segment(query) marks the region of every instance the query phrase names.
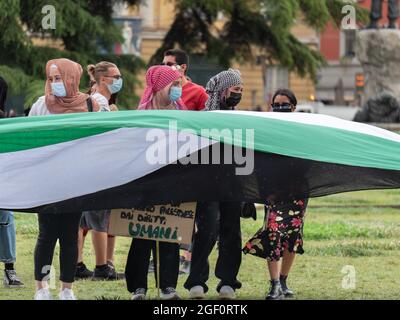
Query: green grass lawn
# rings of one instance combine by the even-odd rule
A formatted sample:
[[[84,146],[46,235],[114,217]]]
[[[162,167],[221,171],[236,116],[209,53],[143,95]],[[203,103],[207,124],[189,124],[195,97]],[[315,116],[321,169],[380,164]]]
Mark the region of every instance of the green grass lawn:
[[[400,209],[380,206],[400,205],[400,190],[387,190],[385,191],[365,191],[337,195],[310,200],[304,231],[305,237],[305,255],[298,256],[289,279],[290,286],[295,290],[297,299],[400,299]],[[33,269],[33,253],[37,232],[37,219],[35,214],[16,214],[17,236],[17,272],[26,285],[23,289],[6,289],[0,286],[0,300],[32,299],[34,292]],[[239,299],[264,299],[268,284],[268,278],[265,260],[248,255],[243,257],[239,278],[243,284],[242,289],[237,291]],[[88,280],[76,282],[74,290],[79,299],[130,299],[130,294],[126,291],[125,281],[107,282],[96,282]],[[116,250],[116,266],[119,272],[123,272],[130,242],[128,238],[118,238]],[[250,238],[261,225],[263,213],[259,212],[257,221],[242,219],[243,242]],[[347,275],[341,272],[346,265],[355,267],[356,285],[355,289],[342,289],[342,280]],[[91,242],[87,240],[85,250],[85,262],[90,267],[94,267],[94,257]],[[215,288],[218,282],[213,273],[210,274],[208,298],[217,298]],[[149,294],[152,299],[157,297],[153,274],[149,274]],[[183,297],[187,298],[187,292],[182,286],[187,276],[180,276],[178,288]],[[213,250],[211,258],[212,272],[216,259],[217,251]],[[53,261],[58,271],[58,249]],[[53,295],[56,296],[58,289],[52,289]]]

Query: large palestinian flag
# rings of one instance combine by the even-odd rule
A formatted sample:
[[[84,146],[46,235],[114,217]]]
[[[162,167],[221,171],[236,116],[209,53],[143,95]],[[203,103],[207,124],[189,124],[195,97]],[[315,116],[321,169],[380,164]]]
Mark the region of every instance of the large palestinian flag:
[[[294,197],[313,197],[356,190],[400,187],[400,135],[371,126],[322,115],[298,113],[269,113],[233,111],[201,112],[167,111],[155,110],[151,111],[126,111],[111,113],[91,113],[8,119],[0,120],[0,208],[30,211],[68,211],[129,207],[136,205],[209,200],[263,202],[267,199],[284,199]]]

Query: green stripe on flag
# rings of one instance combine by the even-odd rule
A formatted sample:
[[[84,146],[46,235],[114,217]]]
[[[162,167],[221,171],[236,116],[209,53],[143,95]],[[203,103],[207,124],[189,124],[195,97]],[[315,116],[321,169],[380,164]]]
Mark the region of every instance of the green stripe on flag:
[[[222,130],[247,129],[254,129],[254,150],[325,162],[356,166],[395,170],[400,170],[400,143],[392,140],[348,130],[333,128],[320,125],[312,125],[291,121],[246,115],[238,115],[226,113],[159,110],[150,111],[128,111],[96,113],[86,113],[7,119],[0,120],[0,153],[14,152],[51,145],[87,137],[122,128],[151,128],[168,129],[170,121],[176,120],[178,130],[191,129],[198,135],[239,146],[245,146],[244,135],[236,139],[232,139],[231,134],[221,131],[222,135],[212,134],[207,137],[202,128]]]

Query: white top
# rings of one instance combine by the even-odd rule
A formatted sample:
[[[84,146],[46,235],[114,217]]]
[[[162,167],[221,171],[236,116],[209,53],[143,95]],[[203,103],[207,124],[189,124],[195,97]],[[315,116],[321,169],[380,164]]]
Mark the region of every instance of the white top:
[[[49,115],[53,115],[49,111],[45,103],[45,96],[42,96],[38,98],[38,99],[32,106],[28,116],[36,116]],[[109,106],[108,101],[104,96],[99,93],[96,92],[96,93],[92,95],[93,99],[99,104],[99,111],[111,111]]]
[[[45,96],[41,96],[43,97],[38,98],[38,100],[33,104],[29,113],[28,116],[37,116],[46,115],[50,115],[53,113],[50,113],[45,103]]]
[[[100,112],[107,111],[111,111],[109,104],[109,103],[106,97],[101,94],[97,92],[96,92],[90,96],[97,102],[99,106],[99,110]]]

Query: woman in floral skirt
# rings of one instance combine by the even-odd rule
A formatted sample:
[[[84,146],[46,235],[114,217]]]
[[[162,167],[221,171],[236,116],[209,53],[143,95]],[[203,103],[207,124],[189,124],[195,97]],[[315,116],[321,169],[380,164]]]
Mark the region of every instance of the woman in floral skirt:
[[[296,199],[277,202],[268,201],[265,205],[265,221],[263,226],[246,244],[243,250],[244,252],[263,258],[267,260],[271,283],[271,287],[266,299],[273,300],[281,299],[284,297],[291,297],[295,294],[287,286],[286,281],[296,255],[304,253],[303,246],[303,228],[304,220],[308,199]],[[289,89],[280,89],[273,96],[272,110],[275,112],[292,112],[296,109],[297,101],[295,95]],[[282,257],[282,263],[279,262]]]

